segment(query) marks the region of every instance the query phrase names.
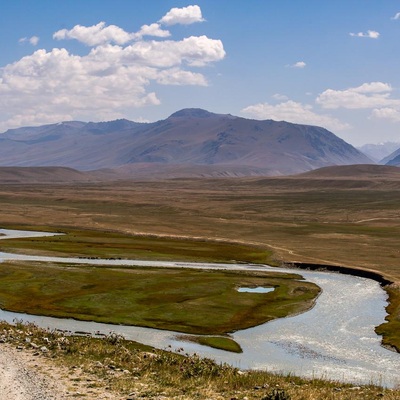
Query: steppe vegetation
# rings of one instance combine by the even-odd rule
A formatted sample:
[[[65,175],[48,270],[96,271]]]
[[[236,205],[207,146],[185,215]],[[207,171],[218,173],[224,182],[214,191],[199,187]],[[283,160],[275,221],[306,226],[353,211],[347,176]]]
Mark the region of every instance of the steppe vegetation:
[[[368,400],[376,399],[395,400],[399,398],[400,390],[384,389],[371,385],[357,386],[318,379],[304,379],[293,376],[284,376],[258,371],[245,371],[222,364],[216,364],[212,360],[184,354],[177,349],[158,350],[132,341],[126,341],[117,335],[111,334],[104,338],[93,338],[85,336],[69,336],[62,332],[38,329],[35,325],[17,323],[15,327],[0,322],[0,341],[35,354],[39,364],[42,357],[67,369],[70,385],[70,391],[78,398],[96,398],[95,392],[115,393],[115,399],[157,399],[170,400],[174,399],[187,400],[201,399],[220,400],[230,399],[267,400]]]
[[[168,180],[160,182],[124,182],[59,185],[0,185],[0,205],[5,212],[1,215],[0,226],[7,228],[44,230],[70,232],[68,243],[48,238],[0,243],[0,248],[6,251],[21,251],[32,254],[65,254],[70,247],[72,255],[82,256],[119,257],[158,259],[175,259],[179,253],[184,261],[230,261],[263,262],[275,265],[285,262],[298,262],[341,265],[379,272],[394,283],[386,288],[390,296],[388,323],[381,325],[377,331],[384,335],[385,344],[400,348],[400,269],[399,265],[400,209],[400,181],[382,176],[363,178],[351,176],[339,178],[298,177],[272,178]],[[360,394],[356,391],[335,391],[336,385],[327,382],[307,381],[290,386],[297,379],[261,375],[246,386],[250,390],[253,385],[263,387],[263,379],[271,387],[277,384],[290,392],[292,399],[340,399],[373,398],[378,392]],[[97,232],[95,242],[75,240],[72,236],[93,235],[90,231]],[[141,244],[135,249],[122,243],[133,238]],[[262,398],[261,392],[249,391],[248,398]],[[259,375],[251,373],[236,379],[245,380]],[[233,388],[226,387],[226,392],[235,397]],[[103,232],[110,237],[110,241],[104,240]],[[221,382],[231,382],[225,376]]]

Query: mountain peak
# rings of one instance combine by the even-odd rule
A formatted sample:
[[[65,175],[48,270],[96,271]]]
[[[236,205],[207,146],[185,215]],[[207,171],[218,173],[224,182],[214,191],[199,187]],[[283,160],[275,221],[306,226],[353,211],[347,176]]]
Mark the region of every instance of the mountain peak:
[[[52,165],[65,166],[83,170],[111,168],[127,165],[160,164],[165,165],[216,166],[230,175],[230,171],[246,171],[251,174],[293,174],[329,165],[364,164],[371,162],[367,157],[329,131],[319,127],[271,121],[256,121],[225,114],[219,114],[196,108],[187,108],[174,113],[168,119],[153,123],[138,123],[122,120],[93,123],[88,123],[77,129],[65,126],[65,124],[32,128],[19,128],[16,133],[1,137],[0,156],[0,166],[45,166]]]
[[[217,115],[206,110],[198,108],[187,108],[176,112],[172,114],[169,118],[207,118]]]

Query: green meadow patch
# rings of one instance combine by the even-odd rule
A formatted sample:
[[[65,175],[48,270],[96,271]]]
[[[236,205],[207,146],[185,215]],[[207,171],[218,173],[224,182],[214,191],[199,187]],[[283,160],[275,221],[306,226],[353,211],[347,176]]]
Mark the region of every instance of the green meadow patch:
[[[206,346],[232,352],[238,353],[242,353],[243,351],[241,347],[237,342],[232,339],[228,337],[216,336],[181,336],[180,339],[181,339],[196,343]]]
[[[320,289],[314,284],[299,280],[300,276],[296,274],[284,274],[272,272],[217,271],[171,268],[113,268],[55,264],[49,263],[8,262],[0,264],[0,307],[7,310],[32,314],[72,318],[117,324],[136,325],[202,335],[224,335],[230,332],[258,325],[276,318],[284,317],[304,311],[312,307]],[[263,286],[276,288],[272,293],[240,293],[236,290],[241,286],[250,287]]]
[[[0,248],[4,251],[64,256],[72,257],[77,256],[83,256],[101,258],[127,258],[182,261],[213,262],[229,262],[238,261],[254,263],[270,263],[272,252],[258,246],[254,246],[220,241],[190,239],[144,235],[129,235],[113,232],[107,232],[88,230],[56,230],[51,227],[41,227],[40,230],[51,232],[56,231],[64,234],[55,236],[32,238],[7,239],[0,242]],[[21,226],[15,229],[26,229]]]

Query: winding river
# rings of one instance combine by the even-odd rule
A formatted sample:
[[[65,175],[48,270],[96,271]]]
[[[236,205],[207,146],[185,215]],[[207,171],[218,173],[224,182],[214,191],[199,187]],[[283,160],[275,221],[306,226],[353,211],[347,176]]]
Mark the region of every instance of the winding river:
[[[382,323],[385,317],[386,295],[377,282],[369,279],[335,273],[301,270],[297,271],[307,280],[320,286],[322,290],[314,308],[307,312],[299,315],[269,322],[256,327],[235,332],[231,335],[242,347],[243,353],[237,354],[209,348],[179,339],[180,333],[132,326],[112,325],[15,313],[0,310],[0,319],[12,322],[16,319],[34,323],[45,328],[104,333],[116,332],[131,340],[135,340],[159,348],[183,348],[185,352],[213,358],[218,362],[225,362],[242,369],[259,369],[307,377],[324,378],[357,384],[367,384],[372,383],[390,387],[400,386],[400,355],[381,347],[381,339],[374,331],[374,327]],[[31,256],[6,253],[0,253],[0,262],[7,260],[40,261],[106,265],[145,266],[218,269],[276,271],[293,273],[293,269],[273,268],[268,266],[233,264],[165,262],[133,260],[93,260],[77,258]],[[15,237],[48,236],[52,233],[0,230],[0,239]]]

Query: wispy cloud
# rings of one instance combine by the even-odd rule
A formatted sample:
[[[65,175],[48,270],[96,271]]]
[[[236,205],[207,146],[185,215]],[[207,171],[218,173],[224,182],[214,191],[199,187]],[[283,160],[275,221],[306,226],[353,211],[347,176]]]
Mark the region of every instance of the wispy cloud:
[[[393,17],[390,19],[396,20],[400,20],[400,12],[396,13],[394,17]]]
[[[350,36],[355,37],[365,38],[378,39],[380,35],[380,33],[376,31],[370,30],[369,29],[366,33],[362,32],[354,33],[350,33]]]
[[[285,95],[277,93],[273,95],[272,98],[279,101],[285,101],[290,99]]]
[[[33,36],[29,38],[25,37],[24,37],[20,39],[19,38],[19,43],[29,43],[34,46],[37,46],[39,42],[39,37],[35,36]]]
[[[307,64],[303,61],[299,61],[293,64],[286,65],[286,67],[288,67],[300,69],[305,68]]]

